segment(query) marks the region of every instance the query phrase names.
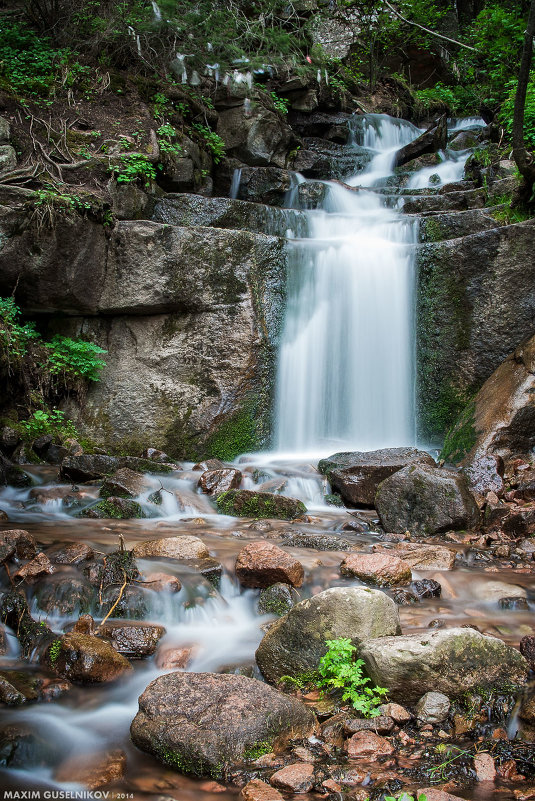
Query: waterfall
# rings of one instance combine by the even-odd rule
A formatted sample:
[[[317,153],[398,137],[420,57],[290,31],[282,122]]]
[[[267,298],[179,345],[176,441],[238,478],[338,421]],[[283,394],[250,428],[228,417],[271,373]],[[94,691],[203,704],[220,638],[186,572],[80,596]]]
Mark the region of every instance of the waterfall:
[[[415,440],[413,299],[414,255],[418,224],[386,205],[388,198],[377,191],[347,188],[336,182],[325,182],[326,192],[322,210],[308,211],[310,237],[289,242],[288,302],[279,358],[277,382],[275,447],[278,451],[311,454],[343,449],[363,450],[412,444]],[[382,115],[359,117],[353,135],[360,145],[370,149],[373,157],[367,167],[346,182],[353,187],[373,187],[391,175],[395,151],[420,135],[421,131],[411,124]]]

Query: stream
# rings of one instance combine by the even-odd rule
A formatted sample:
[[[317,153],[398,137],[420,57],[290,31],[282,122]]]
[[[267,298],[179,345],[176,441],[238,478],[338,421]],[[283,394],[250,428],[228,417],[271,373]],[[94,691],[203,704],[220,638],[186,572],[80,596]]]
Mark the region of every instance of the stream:
[[[141,575],[159,571],[179,577],[182,588],[176,593],[143,589],[143,619],[166,627],[155,656],[134,661],[132,674],[110,685],[75,687],[51,702],[0,710],[0,725],[21,724],[51,745],[51,755],[30,766],[0,771],[0,785],[6,790],[40,789],[52,792],[82,790],[81,784],[56,779],[58,762],[93,752],[120,749],[126,754],[126,775],[111,786],[118,797],[174,799],[178,801],[206,801],[236,798],[239,790],[180,775],[133,747],[128,728],[137,711],[138,697],[151,680],[168,670],[157,667],[169,649],[190,649],[186,670],[237,672],[259,677],[253,655],[272,616],[257,614],[258,590],[241,590],[234,572],[235,557],[247,542],[267,538],[298,558],[305,568],[305,583],[299,592],[302,599],[332,586],[362,586],[360,581],[340,576],[339,565],[346,551],[333,549],[336,538],[365,551],[386,540],[373,510],[349,510],[326,504],[327,482],[317,471],[317,460],[339,450],[363,450],[415,444],[414,254],[418,236],[418,218],[403,214],[403,194],[397,193],[392,168],[395,151],[421,134],[412,124],[379,115],[356,119],[348,147],[370,150],[369,164],[344,184],[334,181],[321,182],[325,189],[321,207],[307,211],[308,236],[289,234],[289,298],[279,360],[273,452],[240,456],[235,462],[243,474],[242,489],[263,489],[303,500],[309,513],[303,522],[241,520],[216,514],[215,506],[197,487],[203,469],[183,462],[174,473],[145,476],[151,487],[138,498],[147,519],[103,520],[76,517],[97,499],[99,486],[60,484],[55,467],[27,466],[35,485],[30,489],[1,488],[0,507],[10,518],[1,529],[23,528],[35,536],[42,550],[68,542],[84,542],[99,554],[117,550],[122,539],[128,549],[140,541],[187,533],[201,538],[223,571],[216,585],[195,570],[170,559],[138,559]],[[473,625],[516,646],[522,635],[532,633],[535,587],[532,572],[522,563],[499,571],[483,548],[455,541],[444,543],[457,554],[453,570],[414,571],[413,578],[433,578],[442,585],[442,595],[399,607],[403,633],[423,632],[436,625]],[[461,179],[468,152],[445,152],[441,164],[408,175],[405,190],[423,190]],[[85,610],[71,600],[68,613],[50,603],[43,610],[35,584],[30,612],[60,634],[69,628]],[[19,656],[16,638],[9,635],[7,653],[0,657],[0,669],[34,672]],[[287,200],[288,207],[307,209],[302,201],[305,179],[298,175]],[[516,595],[528,598],[528,609],[501,609],[497,599]],[[69,565],[57,565],[54,581],[80,576],[80,571]],[[484,124],[478,119],[451,122],[451,131]],[[470,800],[488,797],[475,790],[455,791]],[[7,575],[1,571],[1,590],[9,588]],[[160,490],[161,504],[148,499]],[[95,604],[89,611],[99,619]]]

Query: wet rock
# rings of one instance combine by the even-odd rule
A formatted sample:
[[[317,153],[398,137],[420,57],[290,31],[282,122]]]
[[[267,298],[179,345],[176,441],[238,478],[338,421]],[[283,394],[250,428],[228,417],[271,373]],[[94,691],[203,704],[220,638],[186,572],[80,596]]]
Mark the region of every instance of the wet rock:
[[[73,492],[72,487],[67,486],[43,487],[37,486],[39,487],[33,487],[29,492],[29,498],[40,504],[44,504],[50,501],[58,500],[62,500]]]
[[[27,583],[31,583],[40,577],[46,574],[51,574],[55,572],[55,568],[45,554],[41,552],[33,559],[21,567],[13,576],[14,579],[24,581]]]
[[[184,560],[182,562],[183,567],[187,568],[201,575],[214,586],[218,587],[222,576],[223,568],[220,562],[216,558],[207,557],[209,558]]]
[[[240,801],[284,801],[283,797],[276,789],[259,779],[253,779],[246,784],[242,789],[239,796]]]
[[[114,681],[126,672],[132,670],[130,663],[110,645],[94,636],[75,633],[70,633],[54,641],[48,648],[46,658],[51,669],[59,675],[75,683],[88,684]]]
[[[452,628],[419,634],[380,638],[367,640],[360,645],[359,655],[365,662],[367,672],[374,684],[388,687],[391,697],[411,701],[420,698],[423,690],[443,693],[451,698],[479,687],[499,687],[525,683],[528,664],[518,651],[496,638],[484,635],[471,628]]]
[[[448,449],[447,457],[455,463],[460,463],[470,477],[480,460],[498,456],[502,458],[530,452],[535,444],[535,420],[532,399],[535,388],[535,336],[525,341],[502,362],[483,385],[472,402],[464,409],[445,443]],[[495,488],[491,479],[486,486],[482,480],[477,490],[484,495]],[[512,232],[515,237],[515,253],[519,241],[516,237],[529,233],[520,228]],[[508,263],[502,253],[503,266]],[[464,447],[455,447],[456,443],[461,443]]]
[[[185,646],[180,648],[165,648],[159,649],[155,660],[157,668],[168,670],[187,669],[189,666],[195,654],[196,650],[195,646]]]
[[[449,698],[444,694],[437,692],[427,692],[418,701],[415,708],[417,718],[420,722],[433,724],[443,722],[448,716],[451,706]]]
[[[158,678],[149,685],[139,699],[139,710],[131,726],[131,734],[134,744],[181,772],[218,777],[228,769],[242,763],[250,752],[263,744],[282,744],[291,738],[310,736],[315,729],[315,718],[303,703],[280,693],[262,682],[239,675],[200,673],[171,673]]]
[[[7,591],[0,598],[0,620],[17,633],[21,649],[21,657],[27,659],[32,655],[38,653],[48,645],[54,635],[44,621],[37,622],[31,617],[25,596],[17,590]]]
[[[326,652],[325,640],[341,637],[350,637],[354,642],[373,637],[382,637],[400,632],[398,612],[395,603],[383,592],[366,588],[331,588],[297,604],[288,614],[273,624],[262,640],[256,652],[257,663],[266,680],[274,684],[284,675],[297,676],[317,668],[320,659]]]
[[[430,579],[424,579],[422,580],[418,580],[411,583],[411,590],[418,599],[433,597],[440,597],[441,593],[441,585],[436,580]]]
[[[219,512],[231,516],[291,520],[306,514],[306,508],[301,501],[276,494],[257,492],[246,490],[231,490],[220,495],[216,501]]]
[[[286,167],[287,153],[295,139],[293,132],[286,122],[278,114],[257,103],[252,111],[246,112],[243,105],[220,112],[217,125],[217,133],[224,140],[227,152],[246,164],[254,167],[272,165],[281,168]]]
[[[35,597],[38,607],[49,615],[71,616],[84,614],[89,611],[95,596],[94,589],[87,580],[78,575],[66,575],[62,573],[40,581],[35,590]]]
[[[493,757],[488,753],[479,753],[474,756],[474,768],[478,782],[493,782],[496,777],[496,770]]]
[[[401,724],[408,722],[412,717],[411,713],[404,707],[395,703],[389,703],[381,706],[380,709],[381,714],[392,718],[396,723]]]
[[[472,590],[473,596],[487,602],[498,602],[504,598],[513,598],[526,599],[527,595],[526,590],[520,586],[509,584],[505,582],[497,580],[489,580],[482,583],[474,584]]]
[[[171,460],[166,453],[160,450],[153,448],[146,448],[141,455],[141,458],[161,463],[169,463]]]
[[[61,749],[59,745],[53,742],[52,738],[37,734],[27,723],[3,725],[0,731],[0,767],[8,767],[12,769],[27,769],[31,766],[48,766],[58,761],[61,757]]]
[[[74,625],[72,629],[72,632],[76,633],[94,635],[96,628],[95,623],[93,617],[89,614],[85,614],[80,616],[78,620]]]
[[[105,499],[110,497],[119,498],[134,498],[153,489],[153,484],[145,478],[143,474],[125,467],[118,470],[110,477],[103,482],[100,492],[100,496]]]
[[[10,706],[20,705],[26,702],[26,698],[22,693],[18,691],[14,685],[10,683],[7,679],[0,675],[0,703]]]
[[[68,449],[61,445],[51,444],[47,450],[46,455],[46,461],[50,464],[57,465],[61,465],[64,459],[70,455]]]
[[[144,518],[145,516],[141,506],[138,502],[126,498],[110,496],[105,500],[99,502],[95,505],[83,510],[80,516],[96,519],[135,519]]]
[[[446,116],[445,115],[440,118],[437,125],[425,132],[419,137],[397,151],[394,161],[394,167],[399,167],[425,154],[438,152],[446,147],[448,133]]]
[[[9,521],[9,517],[7,513],[3,510],[0,509],[0,522],[7,522]]]
[[[528,610],[529,606],[526,598],[514,597],[499,598],[498,604],[501,609],[522,610]]]
[[[149,540],[135,545],[133,549],[133,554],[136,559],[142,558],[155,557],[171,558],[176,560],[193,559],[200,559],[209,557],[209,553],[207,548],[203,542],[199,538],[187,535],[171,537],[154,540]]]
[[[304,575],[304,570],[301,563],[277,546],[271,543],[261,541],[249,543],[239,552],[235,566],[236,573],[242,586],[253,588],[259,587],[264,588],[276,583],[281,582],[297,587],[303,585]]]
[[[84,542],[68,542],[64,543],[59,543],[47,549],[45,553],[53,564],[76,565],[93,558],[95,554],[92,548]]]
[[[7,653],[8,647],[7,633],[4,627],[0,625],[0,655],[3,655]]]
[[[154,654],[158,645],[159,641],[166,631],[164,627],[156,624],[124,621],[120,623],[110,622],[100,626],[98,632],[99,636],[109,639],[114,648],[120,653],[131,658],[142,658]]]
[[[114,473],[119,468],[119,458],[97,454],[84,454],[77,456],[69,456],[64,459],[61,465],[60,472],[60,477],[77,482],[85,482],[97,479],[103,478]]]
[[[420,543],[409,543],[404,542],[396,544],[393,548],[378,544],[372,544],[372,550],[376,553],[383,553],[394,554],[400,558],[405,562],[414,570],[436,570],[441,571],[453,569],[456,557],[456,551],[440,545],[427,545]]]
[[[292,547],[303,548],[310,548],[321,551],[348,551],[353,549],[354,545],[348,541],[335,535],[330,535],[311,533],[306,533],[299,531],[289,531],[277,531],[276,534],[281,539],[281,544]]]
[[[525,722],[535,727],[535,694],[531,688],[522,696],[518,713],[519,717]]]
[[[530,665],[531,669],[535,671],[535,636],[528,635],[523,637],[520,641],[520,651]]]
[[[4,563],[10,560],[15,554],[15,549],[14,545],[0,542],[0,563]]]
[[[280,617],[288,613],[299,600],[298,594],[286,583],[277,582],[266,588],[261,591],[257,606],[259,614],[274,614]]]
[[[106,587],[102,593],[102,603],[99,609],[99,615],[104,616],[113,606],[113,616],[117,618],[129,618],[138,620],[147,616],[148,612],[148,600],[146,592],[142,586],[128,584],[121,593],[122,581],[121,584]]]
[[[426,801],[462,801],[461,797],[442,790],[440,790],[435,787],[423,787],[418,789],[418,798],[422,795],[426,796]]]
[[[7,530],[1,533],[0,538],[1,542],[14,546],[17,557],[24,559],[30,559],[37,555],[37,545],[34,536],[24,530],[15,529],[13,530]]]
[[[376,507],[382,524],[386,531],[402,533],[408,530],[415,535],[425,537],[452,529],[466,529],[476,525],[479,515],[477,504],[469,489],[465,477],[457,473],[424,465],[416,465],[402,469],[381,483],[376,493]]]
[[[409,465],[420,463],[435,467],[435,462],[428,453],[411,448],[394,448],[368,452],[340,452],[320,461],[318,467],[321,473],[326,475],[333,489],[339,491],[344,501],[354,506],[374,506],[375,496],[379,484],[394,473]]]
[[[344,721],[344,729],[346,733],[351,734],[361,731],[371,731],[377,734],[387,734],[394,728],[394,720],[390,717],[383,715],[379,715],[375,717],[367,719],[365,718],[350,718]]]
[[[340,573],[347,576],[355,576],[362,581],[380,586],[392,586],[408,584],[411,580],[412,574],[410,566],[400,558],[386,553],[376,553],[374,554],[349,554],[340,565]]]
[[[145,583],[149,589],[159,592],[166,592],[175,593],[180,591],[182,586],[180,580],[175,576],[164,573],[151,573],[145,577]]]
[[[375,759],[379,756],[392,754],[395,749],[386,739],[370,731],[361,731],[356,733],[346,742],[345,747],[347,754],[350,759],[361,758]]]
[[[102,752],[95,754],[78,754],[62,763],[58,768],[54,777],[56,782],[65,783],[74,783],[82,785],[90,790],[96,789],[118,781],[123,778],[126,768],[126,756],[122,750],[116,750],[109,752]]]
[[[216,496],[229,490],[239,488],[242,480],[242,474],[239,470],[232,468],[225,468],[221,469],[204,471],[199,480],[199,486],[203,492],[211,496]]]
[[[312,764],[299,762],[285,767],[273,774],[270,779],[270,783],[274,786],[284,791],[294,793],[306,793],[312,789],[314,782],[314,767]]]
[[[193,471],[200,471],[204,472],[224,469],[224,464],[218,459],[208,459],[201,462],[197,463],[192,467]]]

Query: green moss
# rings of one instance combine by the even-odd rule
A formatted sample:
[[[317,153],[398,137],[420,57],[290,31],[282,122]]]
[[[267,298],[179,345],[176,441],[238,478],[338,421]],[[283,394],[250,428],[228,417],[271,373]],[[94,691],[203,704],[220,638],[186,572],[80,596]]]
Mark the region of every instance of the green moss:
[[[62,641],[58,639],[53,642],[50,647],[48,651],[48,656],[50,664],[54,665],[59,657],[61,651],[62,645]]]
[[[336,494],[328,494],[324,496],[324,500],[327,505],[338,507],[344,507],[345,505],[340,495]]]
[[[455,464],[459,463],[467,454],[475,444],[477,439],[477,432],[475,428],[475,401],[471,400],[465,407],[456,423],[447,433],[439,459]]]
[[[206,441],[204,448],[207,454],[212,458],[218,458],[224,461],[231,461],[241,454],[252,451],[257,450],[260,444],[258,440],[257,429],[257,421],[255,413],[255,403],[250,401],[220,424],[216,431]]]
[[[81,517],[94,517],[118,519],[136,519],[145,518],[145,515],[139,503],[131,500],[127,500],[124,509],[117,505],[112,501],[108,500],[104,500],[93,506],[88,509],[84,509],[81,513]],[[114,497],[118,497],[116,494]]]
[[[270,741],[259,741],[244,751],[243,757],[245,761],[253,761],[257,759],[266,754],[271,752],[273,748],[273,743]]]
[[[215,779],[221,779],[224,772],[223,765],[211,766],[200,758],[187,757],[177,752],[167,748],[162,747],[157,750],[157,757],[167,765],[175,769],[184,774],[188,774],[202,777],[208,775]]]
[[[293,519],[301,514],[306,514],[306,507],[301,502],[281,496],[273,496],[268,493],[258,493],[236,490],[230,490],[221,494],[216,500],[219,512],[230,516],[247,517],[258,519],[266,518],[271,519],[281,519],[286,520]]]
[[[421,218],[420,224],[421,236],[422,241],[433,243],[434,242],[439,242],[445,238],[442,228],[439,222],[432,217]]]

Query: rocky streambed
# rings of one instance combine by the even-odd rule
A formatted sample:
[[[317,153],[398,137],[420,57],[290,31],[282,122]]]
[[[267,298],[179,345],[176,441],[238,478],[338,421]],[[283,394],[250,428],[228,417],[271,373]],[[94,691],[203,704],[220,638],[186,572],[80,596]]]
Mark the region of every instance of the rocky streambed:
[[[240,796],[251,801],[282,798],[375,799],[424,788],[428,799],[529,798],[535,792],[534,713],[530,679],[535,657],[533,564],[535,513],[528,489],[532,466],[526,458],[509,459],[502,470],[508,493],[477,495],[462,473],[438,467],[429,454],[405,448],[366,454],[335,454],[318,464],[276,460],[276,456],[243,457],[236,463],[175,463],[155,451],[144,458],[86,455],[73,443],[59,468],[27,467],[30,486],[7,487],[0,492],[2,519],[0,614],[4,625],[0,669],[0,756],[5,789],[106,789],[140,798],[210,799]],[[336,694],[320,693],[313,678],[328,639],[350,637],[373,682],[390,690],[378,718],[363,718]]]

